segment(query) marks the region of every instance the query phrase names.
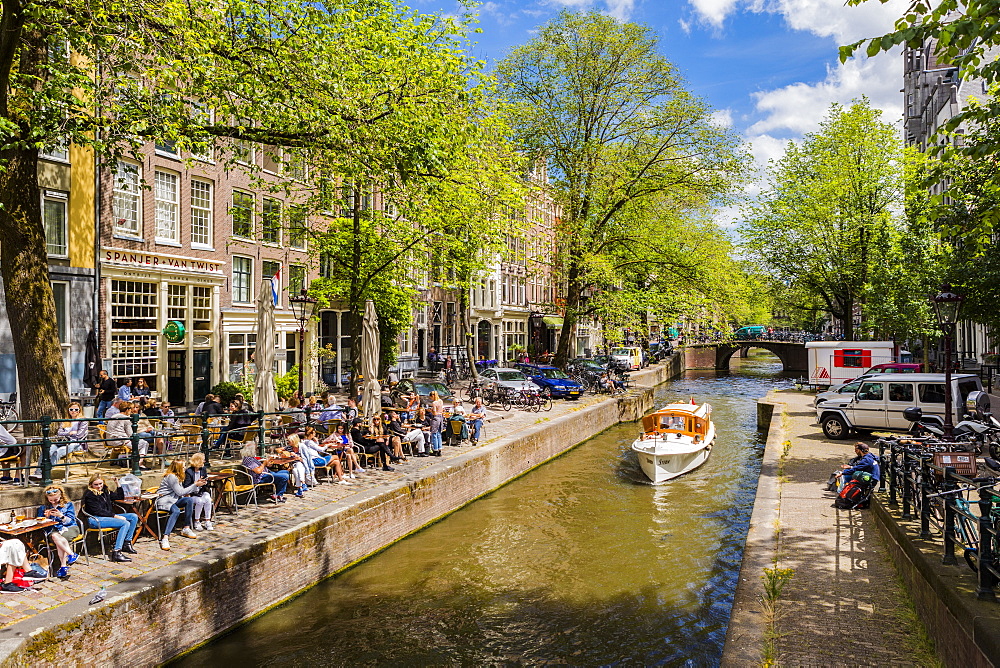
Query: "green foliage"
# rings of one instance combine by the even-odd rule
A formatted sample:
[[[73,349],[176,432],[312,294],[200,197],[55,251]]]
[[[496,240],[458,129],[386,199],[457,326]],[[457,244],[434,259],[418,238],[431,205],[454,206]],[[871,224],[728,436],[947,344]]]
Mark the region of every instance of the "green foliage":
[[[507,97],[502,106],[511,125],[515,144],[532,160],[545,160],[554,179],[553,192],[562,209],[559,232],[561,277],[566,283],[565,317],[556,360],[563,362],[569,355],[571,329],[581,315],[639,315],[646,276],[666,290],[709,294],[704,278],[711,270],[697,248],[690,245],[691,235],[676,238],[690,221],[703,221],[708,208],[728,193],[744,170],[745,159],[734,136],[712,122],[709,106],[686,91],[675,67],[659,53],[656,39],[648,27],[618,21],[601,13],[564,13],[544,26],[532,41],[516,49],[497,68],[499,87]],[[629,298],[609,293],[633,290]]]
[[[240,383],[226,381],[217,384],[211,389],[210,393],[217,396],[221,404],[225,407],[234,399],[237,394],[243,394],[245,399],[252,403],[254,388],[252,381]]]
[[[295,365],[289,371],[284,374],[276,376],[275,380],[278,399],[287,400],[297,391],[298,385],[298,378],[299,366]]]
[[[884,266],[886,258],[900,257],[901,232],[893,215],[903,204],[903,169],[902,150],[894,129],[880,119],[880,114],[863,98],[845,109],[835,104],[818,132],[806,135],[801,144],[790,143],[783,157],[772,164],[766,188],[748,208],[742,232],[748,254],[779,283],[806,296],[818,298],[829,312],[844,322],[844,335],[848,340],[865,335],[853,332],[853,312],[856,305],[876,306],[874,296],[892,282],[894,272]],[[877,329],[886,323],[876,322]]]

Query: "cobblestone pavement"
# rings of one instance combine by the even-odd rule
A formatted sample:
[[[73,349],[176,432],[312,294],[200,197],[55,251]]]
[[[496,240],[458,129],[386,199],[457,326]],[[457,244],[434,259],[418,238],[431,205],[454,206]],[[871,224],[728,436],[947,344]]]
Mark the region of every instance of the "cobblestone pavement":
[[[779,566],[795,571],[780,597],[777,627],[779,634],[779,664],[785,666],[908,666],[936,665],[919,639],[923,636],[919,621],[912,614],[908,596],[885,549],[869,511],[842,511],[831,507],[835,496],[824,487],[831,472],[853,456],[853,440],[827,441],[816,423],[811,394],[784,390],[770,396],[788,407],[785,428],[791,445],[784,468],[780,508]]]
[[[135,544],[138,553],[131,563],[115,564],[103,558],[95,537],[90,537],[91,555],[89,566],[83,556],[71,569],[71,577],[65,581],[54,579],[42,582],[34,590],[0,596],[0,627],[5,627],[63,603],[85,596],[89,597],[102,587],[111,588],[116,584],[213,548],[231,543],[247,533],[266,530],[277,532],[295,524],[300,515],[403,477],[472,449],[466,441],[462,446],[444,446],[442,457],[409,457],[408,461],[394,465],[395,471],[370,470],[353,481],[353,487],[326,482],[310,490],[301,499],[289,494],[287,502],[279,505],[262,504],[257,511],[253,507],[241,509],[238,516],[222,513],[215,518],[215,532],[199,532],[199,539],[186,539],[176,531],[171,538],[171,551],[162,551],[154,540],[147,535]],[[489,410],[480,446],[540,422],[566,414],[585,406],[608,399],[606,395],[588,395],[576,401],[557,400],[551,411],[536,413],[513,409],[508,412]],[[122,469],[111,469],[104,471],[107,476],[119,475]],[[641,383],[645,373],[632,374],[635,381]],[[82,473],[71,477],[71,481],[82,481],[85,477]]]

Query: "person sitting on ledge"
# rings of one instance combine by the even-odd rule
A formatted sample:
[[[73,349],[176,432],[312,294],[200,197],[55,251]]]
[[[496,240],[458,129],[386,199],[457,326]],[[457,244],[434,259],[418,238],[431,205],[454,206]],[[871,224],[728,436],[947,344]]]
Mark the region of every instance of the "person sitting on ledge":
[[[841,492],[846,484],[851,481],[857,472],[865,472],[870,473],[875,481],[880,481],[880,469],[878,461],[875,455],[871,453],[868,444],[858,441],[855,445],[855,452],[856,456],[843,466],[841,471],[836,475],[840,479],[837,489],[837,493]]]
[[[267,469],[266,463],[255,456],[255,444],[249,443],[241,451],[242,457],[242,464],[250,475],[255,485],[266,483],[273,483],[276,493],[269,498],[273,503],[285,502],[284,495],[289,482],[289,472],[285,470],[271,471]]]
[[[88,487],[83,496],[83,509],[87,516],[87,521],[90,526],[96,528],[117,528],[116,541],[110,555],[110,561],[115,562],[130,562],[131,559],[122,553],[137,554],[131,542],[134,536],[138,522],[138,517],[135,513],[123,512],[117,512],[114,506],[114,500],[123,498],[123,491],[120,487],[113,495],[106,487],[101,474],[94,474],[90,479]]]
[[[45,502],[38,508],[37,516],[56,521],[56,525],[45,529],[45,535],[55,545],[61,565],[56,574],[56,578],[65,579],[69,577],[69,566],[76,562],[78,557],[72,548],[71,541],[80,535],[80,529],[77,523],[74,504],[68,500],[64,490],[59,485],[49,485],[44,492]]]

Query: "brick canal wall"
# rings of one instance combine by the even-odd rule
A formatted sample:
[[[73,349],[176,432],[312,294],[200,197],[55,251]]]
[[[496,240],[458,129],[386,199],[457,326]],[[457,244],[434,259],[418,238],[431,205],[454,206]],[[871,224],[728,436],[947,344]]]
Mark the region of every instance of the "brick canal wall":
[[[141,666],[157,665],[261,613],[482,496],[620,422],[634,420],[653,407],[652,387],[684,372],[683,354],[634,377],[641,386],[624,398],[606,400],[532,426],[404,478],[387,487],[366,491],[297,517],[286,525],[247,535],[234,548],[212,550],[122,583],[103,605],[90,609],[85,599],[70,602],[0,631],[0,659],[4,666],[128,665]]]

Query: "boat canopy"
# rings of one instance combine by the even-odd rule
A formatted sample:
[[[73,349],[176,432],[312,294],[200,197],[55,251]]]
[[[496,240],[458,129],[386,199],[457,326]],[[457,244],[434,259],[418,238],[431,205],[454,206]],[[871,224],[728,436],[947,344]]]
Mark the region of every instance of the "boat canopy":
[[[664,433],[677,433],[704,439],[707,435],[709,427],[711,407],[707,404],[701,406],[682,404],[684,405],[672,405],[645,416],[642,418],[643,432],[648,435]]]

